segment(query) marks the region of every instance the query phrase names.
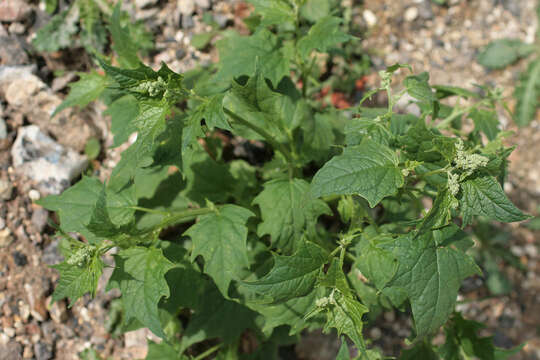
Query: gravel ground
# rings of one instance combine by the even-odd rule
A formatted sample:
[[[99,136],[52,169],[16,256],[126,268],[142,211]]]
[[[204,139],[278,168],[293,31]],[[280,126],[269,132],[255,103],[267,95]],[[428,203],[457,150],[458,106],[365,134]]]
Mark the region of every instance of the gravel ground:
[[[81,112],[67,111],[52,121],[48,115],[61,101],[68,82],[74,78],[74,72],[88,67],[88,59],[80,56],[75,63],[66,61],[72,55],[69,51],[49,54],[39,54],[32,50],[31,40],[46,18],[36,1],[2,0],[0,7],[0,359],[77,359],[80,351],[92,347],[104,356],[120,359],[144,358],[146,351],[146,338],[152,335],[144,329],[119,336],[109,335],[115,320],[108,312],[119,293],[103,291],[107,276],[102,277],[96,299],[85,297],[69,309],[65,302],[49,305],[57,274],[48,266],[61,260],[57,242],[47,224],[48,212],[31,202],[64,185],[70,180],[41,181],[31,171],[15,165],[15,139],[25,125],[36,125],[61,145],[63,153],[81,152],[87,139],[98,136],[106,146],[111,145],[111,137],[98,105]],[[354,2],[353,18],[367,29],[361,45],[370,55],[376,69],[398,62],[411,64],[416,72],[429,71],[432,83],[466,86],[476,83],[501,86],[509,96],[514,83],[526,65],[526,60],[501,71],[487,71],[474,61],[479,50],[493,39],[513,36],[532,43],[537,26],[534,0],[449,0],[446,7],[437,6],[428,0],[365,0],[363,6]],[[516,359],[540,359],[540,269],[537,240],[540,234],[517,224],[496,228],[502,234],[507,234],[508,247],[524,267],[522,272],[506,263],[500,263],[500,269],[514,286],[508,295],[485,299],[485,284],[479,279],[465,283],[466,299],[459,306],[466,316],[487,323],[485,334],[494,335],[497,345],[507,347],[528,342]],[[202,53],[189,44],[192,35],[210,30],[201,20],[203,12],[210,12],[220,27],[234,26],[240,31],[245,31],[239,19],[248,10],[240,1],[182,0],[174,1],[136,0],[133,15],[147,23],[156,34],[156,52],[147,60],[154,64],[164,61],[175,71],[184,71],[200,63],[215,62],[217,55],[213,47]],[[515,129],[508,119],[504,118],[503,126],[517,133],[508,141],[518,146],[512,157],[510,177],[505,187],[520,207],[534,213],[540,201],[540,118],[524,129]],[[395,352],[409,334],[410,322],[398,313],[387,311],[369,332],[370,337],[388,353]],[[320,359],[338,344],[333,338],[313,333],[306,335],[295,350],[300,359]],[[104,178],[119,158],[119,149],[106,151],[105,157],[91,164]],[[17,77],[8,77],[8,66],[17,66]],[[376,84],[377,76],[368,76],[367,86]],[[53,71],[63,70],[63,75],[53,80]]]

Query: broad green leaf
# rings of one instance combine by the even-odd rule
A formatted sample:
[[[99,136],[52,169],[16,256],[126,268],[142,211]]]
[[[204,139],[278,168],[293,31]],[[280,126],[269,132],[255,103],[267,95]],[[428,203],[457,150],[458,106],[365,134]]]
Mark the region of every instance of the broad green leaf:
[[[269,303],[277,303],[286,301],[296,298],[306,296],[312,291],[316,281],[321,271],[322,266],[327,262],[328,256],[326,252],[317,245],[308,241],[303,241],[294,255],[288,256],[284,256],[273,254],[274,261],[274,265],[270,272],[263,277],[253,282],[244,282],[242,285],[250,291],[260,295],[262,297],[258,301]]]
[[[421,224],[418,230],[421,234],[427,231],[445,226],[452,220],[452,210],[457,209],[458,205],[458,200],[447,190],[449,189],[439,190],[432,207],[423,219]]]
[[[412,97],[421,101],[432,102],[437,100],[436,96],[428,82],[429,78],[429,73],[425,72],[418,75],[413,75],[406,77],[403,83],[407,90],[407,91]]]
[[[350,354],[349,349],[344,337],[342,337],[341,340],[341,346],[338,353],[336,357],[336,360],[350,360]]]
[[[382,244],[393,242],[394,238],[387,236],[382,235],[367,239],[363,237],[361,241],[355,246],[355,251],[357,254],[357,258],[355,265],[367,279],[368,279],[379,289],[383,288],[394,276],[398,268],[398,261],[395,255],[390,251],[380,246]]]
[[[270,235],[272,243],[278,248],[290,250],[295,248],[302,235],[308,227],[316,223],[318,217],[323,214],[332,214],[327,205],[321,200],[311,198],[309,192],[309,185],[305,180],[299,179],[279,179],[272,180],[264,184],[264,189],[252,202],[260,207],[263,222],[259,224],[257,231],[258,235],[262,236],[266,234]]]
[[[300,9],[301,16],[314,23],[330,14],[331,9],[335,2],[334,0],[306,0]]]
[[[524,43],[519,40],[513,39],[500,39],[491,42],[482,50],[478,56],[478,62],[485,67],[492,69],[499,69],[509,65],[521,58],[529,55],[534,49],[534,45]]]
[[[347,122],[345,129],[345,142],[347,146],[359,145],[364,138],[368,137],[378,143],[388,146],[392,137],[392,135],[384,123],[377,120],[365,118],[354,118]]]
[[[356,194],[366,199],[372,208],[376,205],[385,197],[395,194],[404,182],[403,176],[398,166],[399,161],[397,155],[391,149],[366,137],[359,145],[345,148],[342,155],[336,156],[329,161],[317,172],[312,181],[311,190],[313,196],[318,197],[335,194],[340,195],[351,195]]]
[[[45,26],[38,30],[32,43],[37,50],[47,52],[53,52],[63,48],[69,47],[73,41],[72,36],[78,32],[77,22],[78,18],[78,9],[76,6],[72,5],[69,10],[66,10],[54,16]]]
[[[308,295],[291,299],[282,303],[276,304],[248,303],[247,306],[263,315],[264,323],[262,330],[266,335],[270,335],[274,329],[279,326],[286,325],[290,327],[289,334],[293,335],[299,334],[301,331],[310,326],[310,320],[304,318],[308,314],[317,298],[323,297],[321,289],[313,289]]]
[[[321,52],[327,52],[332,47],[340,43],[350,40],[352,37],[341,30],[342,19],[334,16],[327,16],[317,21],[315,25],[311,27],[307,34],[298,41],[297,47],[300,54],[304,59],[307,59],[313,50],[317,50]]]
[[[71,307],[77,300],[85,294],[89,293],[94,297],[97,287],[99,278],[101,276],[104,264],[98,254],[94,253],[89,260],[80,264],[71,264],[67,261],[51,266],[55,269],[58,270],[60,274],[60,278],[52,297],[52,301],[55,302],[64,298],[69,298],[70,302],[69,306]]]
[[[515,111],[515,121],[518,126],[526,126],[533,120],[534,120],[538,110],[540,93],[540,60],[532,61],[528,68],[522,75],[515,89],[514,96],[517,100]]]
[[[53,14],[55,11],[58,5],[58,0],[45,0],[45,11],[49,14]]]
[[[232,89],[228,92],[223,101],[223,106],[226,110],[229,116],[233,129],[236,134],[248,139],[255,139],[264,140],[264,137],[252,129],[253,125],[261,129],[280,142],[284,142],[288,141],[287,133],[291,132],[302,123],[309,121],[310,114],[305,102],[300,100],[296,101],[289,97],[277,92],[271,90],[262,73],[259,66],[253,75],[244,86],[235,81],[232,84]],[[243,123],[242,118],[252,125],[251,127]]]
[[[180,354],[179,350],[174,348],[172,345],[164,341],[158,344],[148,339],[148,352],[145,360],[187,360],[188,358]]]
[[[109,281],[107,288],[119,288],[122,294],[122,299],[124,306],[125,321],[127,322],[134,318],[138,320],[155,334],[161,337],[165,337],[160,321],[158,310],[158,303],[162,297],[168,297],[170,294],[168,285],[165,279],[165,275],[174,265],[163,254],[161,249],[140,247],[133,247],[120,251],[115,257],[115,266],[114,271]]]
[[[225,205],[214,212],[200,217],[199,221],[183,234],[190,236],[193,242],[193,249],[191,255],[192,262],[199,254],[203,257],[205,261],[204,271],[211,276],[222,293],[227,296],[230,282],[234,279],[238,279],[238,274],[244,267],[248,267],[249,263],[248,261],[246,241],[248,230],[246,226],[247,219],[255,215],[251,211],[235,205]]]
[[[79,22],[81,26],[80,39],[81,44],[85,47],[88,52],[93,54],[97,52],[102,53],[108,41],[107,32],[102,17],[102,12],[94,0],[80,0],[75,3],[79,7],[80,17]]]
[[[211,32],[207,32],[196,34],[193,35],[190,44],[198,50],[202,50],[207,47],[211,40],[215,37],[217,33],[212,31]]]
[[[106,111],[102,114],[111,116],[111,131],[114,136],[113,146],[116,147],[122,144],[128,140],[130,135],[135,132],[137,128],[132,120],[138,116],[139,112],[138,102],[132,95],[126,95],[117,99],[108,106]]]
[[[203,118],[208,128],[211,130],[217,127],[226,130],[233,131],[229,124],[226,116],[223,110],[223,102],[224,94],[218,94],[209,98],[207,102],[203,102],[196,107],[189,115],[189,121],[196,121],[200,122]]]
[[[265,26],[270,25],[277,25],[285,23],[295,23],[295,14],[292,4],[287,0],[277,0],[273,1],[263,0],[247,0],[255,6],[256,13],[262,15],[262,20],[261,25]]]
[[[475,124],[475,130],[483,132],[487,137],[490,141],[496,139],[498,133],[500,132],[499,127],[499,121],[497,115],[494,111],[485,110],[481,109],[476,109],[469,114]]]
[[[443,229],[416,236],[412,233],[398,237],[391,246],[391,251],[397,256],[399,265],[395,277],[382,291],[396,303],[396,293],[405,292],[410,301],[418,337],[423,337],[436,331],[446,322],[448,317],[453,311],[458,291],[463,279],[474,274],[482,274],[472,259],[462,251],[460,232],[454,225]]]
[[[82,108],[86,107],[90,102],[97,99],[105,89],[108,83],[107,78],[94,71],[87,74],[85,73],[78,73],[80,79],[76,82],[69,84],[70,92],[63,102],[57,107],[51,116],[52,117],[68,107],[78,106]]]
[[[329,113],[318,113],[313,116],[309,116],[306,120],[301,123],[301,127],[303,131],[303,143],[302,154],[309,160],[322,161],[326,161],[329,157],[336,139],[332,126],[331,120],[335,114]]]
[[[413,347],[409,349],[403,350],[398,360],[415,360],[419,359],[426,360],[440,360],[440,358],[434,350],[432,346],[424,341],[420,341]]]
[[[101,182],[96,178],[83,177],[78,183],[66,190],[60,195],[51,195],[36,202],[40,205],[50,210],[57,212],[60,219],[61,227],[65,232],[77,232],[89,239],[95,238],[87,227],[91,219],[95,205],[100,196],[103,186]],[[133,194],[129,191],[117,192],[111,191],[107,193],[107,208],[111,221],[118,226],[124,225],[128,223],[132,220],[134,212],[132,206],[136,205]]]
[[[285,49],[280,46],[280,42],[276,36],[266,29],[261,29],[254,34],[248,37],[242,36],[235,34],[228,36],[217,42],[216,46],[219,52],[220,58],[219,70],[216,76],[220,79],[229,81],[242,75],[251,76],[255,74],[257,59],[260,59],[260,70],[263,77],[269,79],[275,87],[283,77],[289,75],[291,56]]]
[[[463,219],[464,225],[470,224],[473,216],[484,216],[492,220],[503,222],[512,222],[525,220],[531,218],[522,212],[508,199],[500,185],[495,178],[489,175],[483,175],[466,180],[461,185],[461,194],[460,203],[463,215]]]
[[[123,27],[122,28],[120,18],[121,12],[120,7],[120,3],[117,3],[110,19],[110,24],[108,28],[111,34],[113,43],[112,46],[113,50],[119,55],[119,63],[123,66],[131,68],[136,68],[140,63],[137,53],[139,49],[139,45],[134,42],[127,26]]]

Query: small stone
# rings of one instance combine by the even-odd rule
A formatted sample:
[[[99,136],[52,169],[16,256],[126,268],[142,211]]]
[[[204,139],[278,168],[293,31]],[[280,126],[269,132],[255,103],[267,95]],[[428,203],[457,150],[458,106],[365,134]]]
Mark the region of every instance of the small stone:
[[[11,341],[6,344],[7,345],[0,346],[0,353],[2,356],[2,360],[20,360],[23,349],[20,343],[15,341]]]
[[[33,358],[34,354],[31,346],[28,345],[24,347],[23,356],[24,359],[29,359]]]
[[[18,22],[15,22],[11,24],[10,25],[8,28],[9,33],[11,34],[15,34],[19,35],[24,34],[25,30],[26,30],[24,25],[22,23]]]
[[[0,230],[0,248],[2,248],[6,247],[12,242],[13,238],[11,232],[12,231],[8,228],[4,228],[3,230]]]
[[[4,230],[5,226],[6,226],[5,221],[4,219],[0,217],[0,230]]]
[[[177,5],[178,8],[181,14],[186,15],[190,15],[194,12],[195,8],[195,2],[192,0],[178,0]]]
[[[28,259],[26,255],[18,251],[15,251],[11,253],[15,264],[18,266],[26,266],[28,263]]]
[[[12,147],[11,152],[13,160],[13,164],[17,172],[37,182],[40,190],[44,193],[53,194],[58,194],[68,187],[71,181],[81,173],[86,167],[88,162],[85,156],[80,155],[72,150],[65,148],[46,135],[36,125],[31,125],[19,128],[18,135]]]
[[[190,15],[183,14],[181,18],[181,27],[185,29],[190,29],[194,27],[195,25],[194,21],[192,16]]]
[[[419,13],[418,8],[413,6],[414,7],[410,7],[405,11],[404,15],[404,19],[409,22],[411,22],[415,20],[418,16]]]
[[[177,59],[182,59],[187,55],[186,51],[182,48],[181,48],[177,50],[176,50],[175,54]]]
[[[30,6],[24,1],[20,0],[2,0],[0,3],[0,21],[8,22],[21,21],[25,19],[29,14],[31,10]]]
[[[0,201],[4,200],[5,201],[10,200],[12,196],[13,190],[13,186],[9,181],[4,179],[0,179]]]
[[[34,347],[35,356],[37,360],[49,360],[53,358],[53,354],[51,345],[43,343],[39,343],[35,344]]]
[[[43,251],[41,259],[45,264],[49,265],[53,265],[61,262],[62,261],[62,257],[59,251],[58,246],[58,239],[54,239],[51,243],[44,248]]]
[[[196,5],[200,8],[203,9],[209,9],[211,6],[211,1],[209,0],[195,0]]]
[[[376,25],[377,23],[377,18],[375,14],[370,10],[369,9],[365,9],[362,14],[364,20],[368,26],[368,27],[372,27]]]
[[[39,200],[41,197],[41,195],[38,190],[32,189],[28,192],[28,197],[34,202]]]
[[[34,210],[32,214],[31,221],[37,231],[40,233],[42,232],[47,224],[49,214],[48,211],[43,208],[38,208]]]
[[[7,327],[3,329],[3,331],[9,338],[13,338],[15,335],[15,329],[14,329],[10,327]]]
[[[156,4],[157,2],[157,0],[135,0],[135,4],[137,8],[142,9]]]
[[[51,319],[56,323],[62,323],[66,321],[67,321],[68,316],[66,307],[64,302],[62,301],[57,301],[52,304],[49,311]]]
[[[222,29],[226,27],[229,20],[229,17],[225,14],[221,13],[217,13],[213,15],[213,20],[217,23],[221,30]]]
[[[7,127],[4,119],[0,117],[0,140],[6,139],[7,137]]]

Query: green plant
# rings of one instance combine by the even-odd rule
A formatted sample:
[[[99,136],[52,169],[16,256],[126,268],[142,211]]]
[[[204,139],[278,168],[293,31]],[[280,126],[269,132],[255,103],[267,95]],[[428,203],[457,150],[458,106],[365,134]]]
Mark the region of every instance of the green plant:
[[[478,62],[487,68],[492,69],[501,69],[514,63],[518,60],[532,55],[533,57],[529,62],[527,69],[521,75],[518,83],[514,91],[514,97],[516,100],[516,105],[514,113],[514,121],[519,127],[528,125],[535,117],[540,106],[539,100],[540,96],[540,29],[536,35],[536,40],[534,44],[527,44],[518,39],[501,39],[493,41],[482,50],[478,56]],[[540,6],[537,7],[537,16],[540,20]]]
[[[103,53],[107,48],[108,43],[107,34],[107,28],[112,33],[118,32],[121,27],[127,27],[133,43],[137,45],[136,50],[147,50],[152,48],[152,37],[145,29],[141,22],[131,22],[128,14],[119,8],[115,9],[105,0],[74,0],[64,9],[59,10],[57,0],[45,0],[46,11],[52,14],[58,11],[45,26],[38,30],[32,44],[37,50],[45,52],[53,52],[66,48],[82,46],[90,53]]]
[[[453,310],[462,279],[482,272],[466,252],[474,244],[465,231],[477,216],[501,222],[521,221],[529,218],[509,201],[502,189],[511,148],[504,147],[495,109],[501,98],[500,92],[487,89],[485,98],[462,88],[430,85],[427,73],[406,76],[401,92],[393,92],[392,79],[395,72],[412,70],[400,63],[380,72],[381,86],[367,93],[363,100],[382,90],[389,96],[387,108],[365,108],[361,104],[345,112],[326,108],[314,97],[321,85],[317,58],[323,52],[339,53],[340,44],[355,40],[343,30],[341,18],[330,15],[340,7],[325,0],[252,0],[257,14],[247,19],[253,32],[249,37],[230,33],[217,42],[221,60],[213,69],[198,69],[183,76],[172,71],[164,64],[156,71],[140,62],[125,28],[111,34],[118,67],[103,57],[96,58],[106,75],[93,72],[82,76],[58,110],[75,105],[84,106],[97,97],[107,104],[116,146],[137,131],[136,141],[126,150],[105,184],[87,176],[59,196],[49,196],[38,203],[58,213],[65,261],[55,266],[61,276],[52,300],[70,299],[71,304],[86,293],[94,293],[103,269],[102,255],[114,249],[115,268],[107,287],[121,289],[122,316],[115,305],[113,324],[121,318],[123,330],[146,327],[165,341],[158,344],[151,342],[147,359],[200,359],[218,352],[218,358],[274,359],[280,346],[294,343],[303,329],[335,329],[353,341],[358,359],[385,359],[363,334],[365,315],[376,314],[381,308],[410,310],[415,323],[410,348],[402,351],[401,359],[504,358],[518,350],[496,349],[490,339],[477,336],[481,324],[465,319]],[[421,117],[393,112],[395,103],[407,92],[421,109]],[[443,102],[448,96],[473,99],[473,105],[450,107]],[[437,348],[430,341],[443,325],[447,343]],[[242,145],[264,149],[257,154],[234,153]],[[345,340],[336,358],[351,359]],[[327,12],[312,20],[305,15],[324,6]],[[255,343],[251,352],[239,351],[239,342]],[[461,124],[469,119],[474,122],[474,131],[464,132]],[[425,201],[433,201],[426,211]]]

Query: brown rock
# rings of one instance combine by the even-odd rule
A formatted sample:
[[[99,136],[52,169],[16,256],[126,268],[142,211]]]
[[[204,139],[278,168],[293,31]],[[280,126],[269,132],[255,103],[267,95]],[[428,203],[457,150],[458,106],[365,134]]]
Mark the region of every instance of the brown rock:
[[[22,359],[22,347],[18,342],[12,341],[4,345],[0,345],[0,354],[2,354],[2,359],[5,360],[18,360]]]
[[[29,14],[32,8],[24,1],[18,0],[2,0],[0,3],[0,21],[11,22],[24,20]]]

